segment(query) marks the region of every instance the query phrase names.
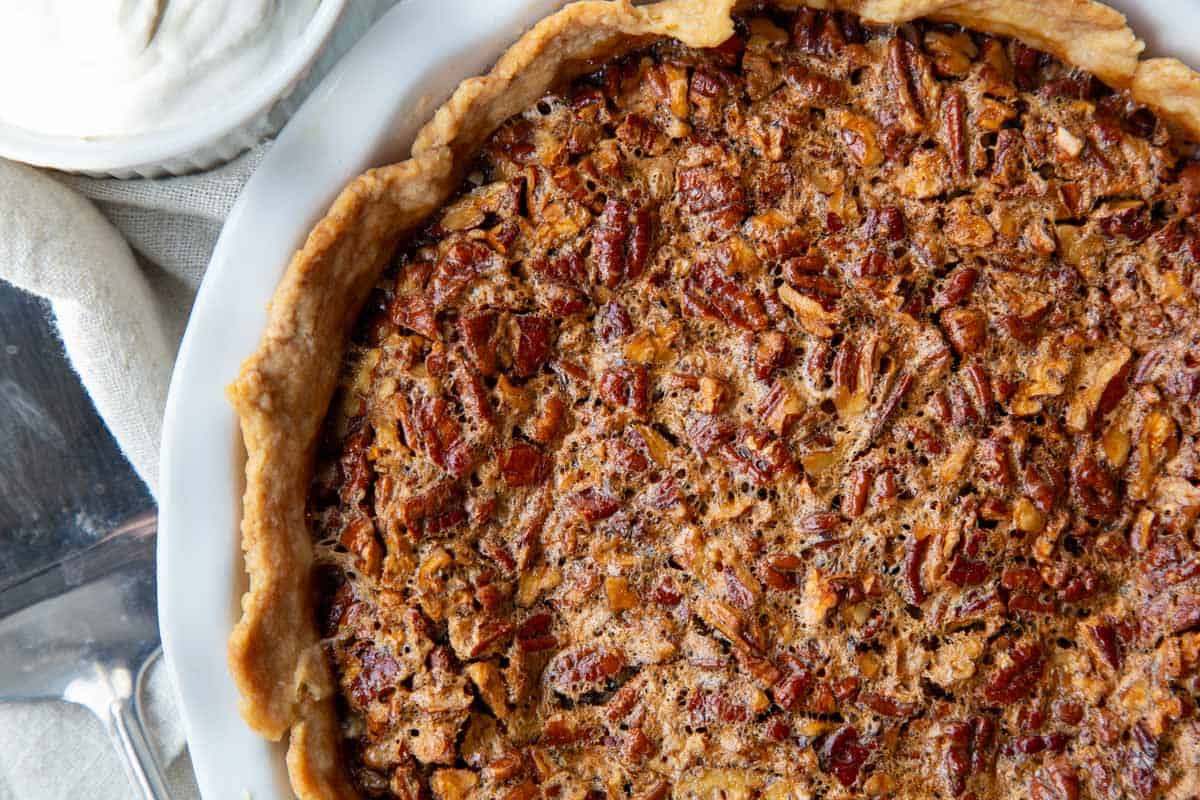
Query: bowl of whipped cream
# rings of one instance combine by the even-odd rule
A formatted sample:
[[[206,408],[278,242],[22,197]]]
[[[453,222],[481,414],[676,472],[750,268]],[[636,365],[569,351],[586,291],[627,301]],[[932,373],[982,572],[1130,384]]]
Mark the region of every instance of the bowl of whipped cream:
[[[59,170],[120,177],[153,177],[203,170],[230,159],[276,131],[301,99],[296,90],[310,73],[349,0],[38,0],[0,4],[0,109],[0,156]]]

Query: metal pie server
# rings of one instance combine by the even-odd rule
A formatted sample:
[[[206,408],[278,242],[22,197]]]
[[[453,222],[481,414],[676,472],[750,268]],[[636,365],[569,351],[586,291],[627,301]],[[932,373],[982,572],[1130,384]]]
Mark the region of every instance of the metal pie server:
[[[123,760],[129,778],[142,800],[165,800],[169,797],[165,780],[144,732],[138,701],[146,668],[160,652],[155,595],[155,566],[156,516],[149,512],[131,520],[91,546],[53,564],[0,582],[0,701],[62,699],[87,707],[101,720]]]

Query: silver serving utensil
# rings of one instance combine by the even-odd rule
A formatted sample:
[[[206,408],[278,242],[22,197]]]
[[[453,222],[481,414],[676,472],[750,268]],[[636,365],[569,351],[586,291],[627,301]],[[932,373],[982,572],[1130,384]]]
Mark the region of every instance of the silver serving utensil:
[[[167,786],[144,731],[138,704],[146,667],[160,653],[154,578],[156,515],[147,513],[134,518],[88,548],[38,570],[0,582],[0,701],[62,699],[88,707],[103,723],[122,759],[130,780],[142,800],[168,800]]]

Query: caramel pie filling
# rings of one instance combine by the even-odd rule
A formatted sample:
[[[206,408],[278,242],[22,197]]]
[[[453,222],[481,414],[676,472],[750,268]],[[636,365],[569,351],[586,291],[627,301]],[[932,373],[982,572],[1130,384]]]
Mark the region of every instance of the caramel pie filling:
[[[346,766],[364,796],[412,798],[1063,798],[1185,797],[1200,768],[1200,531],[1200,355],[1200,169],[1187,142],[1126,95],[1017,42],[943,25],[866,26],[849,14],[765,9],[737,19],[738,35],[711,51],[663,40],[606,63],[508,121],[490,138],[456,197],[401,249],[361,316],[318,456],[308,513],[317,543],[319,626],[340,687]]]

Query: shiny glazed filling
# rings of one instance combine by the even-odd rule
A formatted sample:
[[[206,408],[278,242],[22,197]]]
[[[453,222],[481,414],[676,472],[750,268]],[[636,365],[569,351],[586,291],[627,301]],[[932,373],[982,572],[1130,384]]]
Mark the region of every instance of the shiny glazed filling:
[[[490,139],[457,197],[399,254],[362,314],[318,457],[309,514],[317,544],[319,624],[339,683],[347,767],[364,796],[460,798],[1058,798],[1187,797],[1199,790],[1200,594],[1198,407],[1200,400],[1200,166],[1164,123],[1098,82],[1016,42],[932,24],[871,28],[844,14],[763,11],[738,20],[738,36],[710,51],[661,42],[614,60],[505,123]]]

